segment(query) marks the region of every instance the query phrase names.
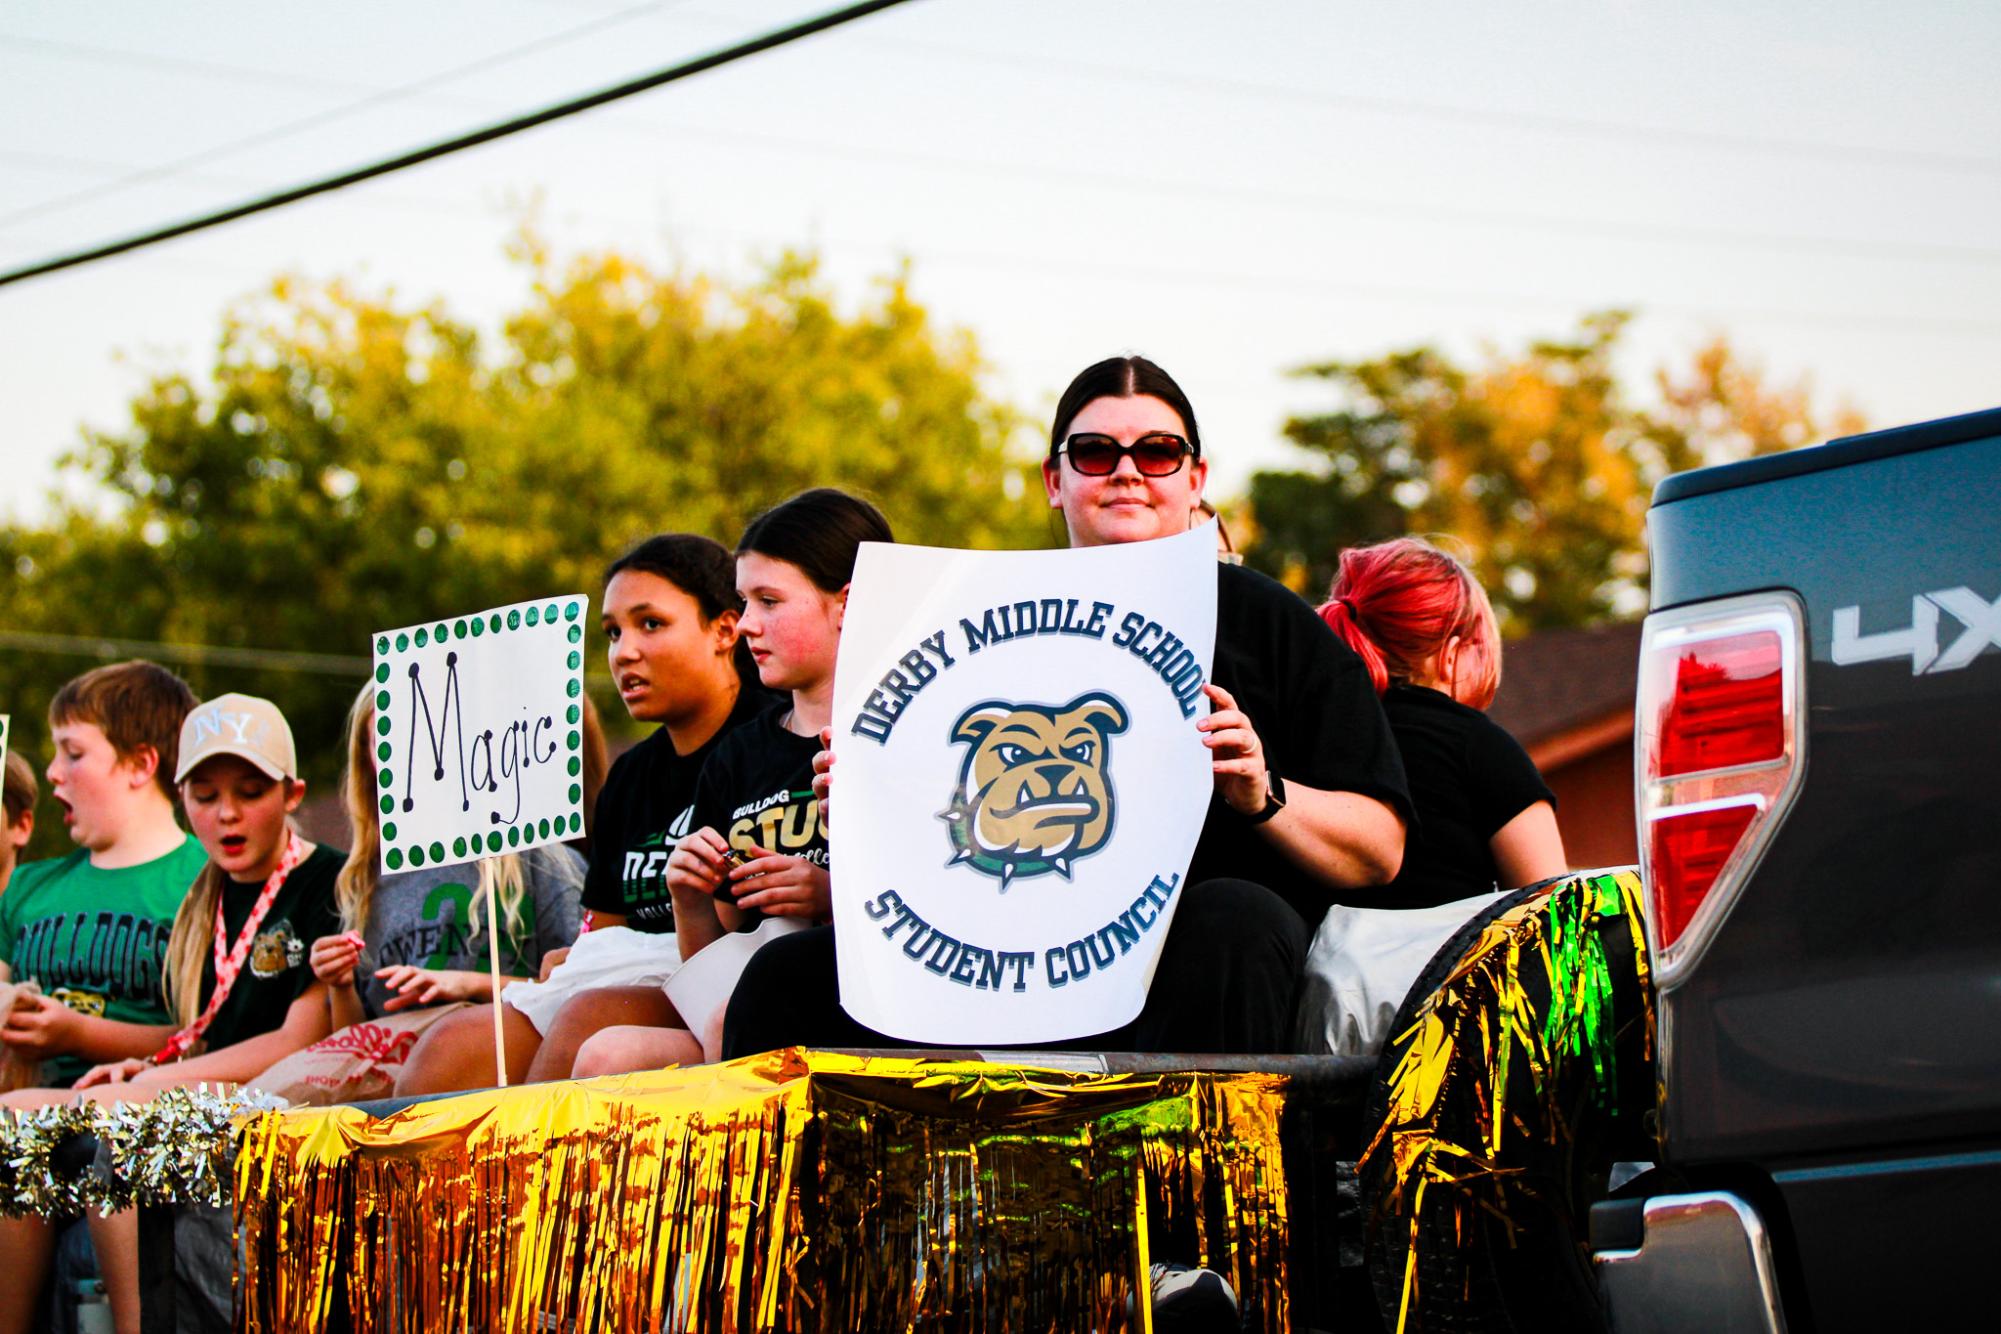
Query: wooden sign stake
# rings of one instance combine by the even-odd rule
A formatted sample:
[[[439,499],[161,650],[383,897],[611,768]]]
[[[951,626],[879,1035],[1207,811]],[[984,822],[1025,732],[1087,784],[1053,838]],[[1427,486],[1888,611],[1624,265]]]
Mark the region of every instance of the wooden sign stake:
[[[497,1082],[499,1087],[508,1087],[508,1074],[501,1003],[502,985],[499,961],[497,907],[497,878],[489,878],[488,891],[485,896],[489,944],[489,957]]]

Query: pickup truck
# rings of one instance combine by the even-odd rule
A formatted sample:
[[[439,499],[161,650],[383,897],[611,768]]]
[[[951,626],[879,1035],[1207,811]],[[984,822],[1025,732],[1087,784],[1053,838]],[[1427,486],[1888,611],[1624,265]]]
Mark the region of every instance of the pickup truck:
[[[1995,1319],[1987,1295],[2001,1178],[2001,791],[1992,774],[2001,754],[2001,409],[1843,439],[1815,448],[1677,475],[1658,486],[1649,517],[1653,603],[1643,631],[1636,724],[1636,787],[1658,1027],[1657,1163],[1591,1210],[1589,1236],[1603,1306],[1614,1330],[1907,1330]]]
[[[1360,1165],[1370,1277],[1386,1329],[1832,1332],[1958,1325],[1982,1308],[2001,1158],[2001,788],[1983,772],[2000,758],[2001,625],[2001,410],[1875,433],[1665,479],[1649,511],[1653,606],[1642,630],[1634,726],[1639,869],[1521,892],[1466,924],[1415,981],[1373,1080]]]

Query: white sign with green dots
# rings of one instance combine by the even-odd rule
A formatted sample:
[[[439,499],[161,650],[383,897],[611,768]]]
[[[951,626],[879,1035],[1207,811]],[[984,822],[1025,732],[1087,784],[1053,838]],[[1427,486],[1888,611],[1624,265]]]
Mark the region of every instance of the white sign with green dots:
[[[583,831],[583,643],[587,598],[568,594],[379,633],[374,639],[375,735],[381,866],[386,871],[460,863],[579,837]]]

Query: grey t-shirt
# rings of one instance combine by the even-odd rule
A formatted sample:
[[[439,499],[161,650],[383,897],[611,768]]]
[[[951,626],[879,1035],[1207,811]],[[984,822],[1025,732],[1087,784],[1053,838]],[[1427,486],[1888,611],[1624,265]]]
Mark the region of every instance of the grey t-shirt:
[[[363,930],[364,946],[356,977],[364,1010],[371,1017],[379,1016],[392,992],[372,975],[375,969],[398,964],[486,972],[489,946],[484,929],[485,906],[473,911],[479,879],[476,862],[383,875],[377,885]],[[526,887],[518,911],[519,927],[511,933],[504,917],[501,922],[500,965],[503,975],[536,977],[544,953],[574,943],[580,920],[579,899],[586,865],[579,855],[563,845],[545,845],[520,854]]]

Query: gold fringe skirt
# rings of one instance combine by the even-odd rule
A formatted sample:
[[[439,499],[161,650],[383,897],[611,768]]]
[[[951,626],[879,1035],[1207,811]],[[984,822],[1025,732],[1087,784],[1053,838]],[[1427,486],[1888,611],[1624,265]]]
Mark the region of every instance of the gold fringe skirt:
[[[792,1050],[726,1064],[450,1096],[376,1119],[345,1107],[267,1113],[250,1124],[236,1166],[243,1327],[252,1331],[316,1330],[342,1318],[357,1332],[502,1331],[1092,1331],[1147,1330],[1148,1265],[1164,1259],[1216,1269],[1237,1288],[1249,1330],[1287,1330],[1287,1208],[1279,1136],[1285,1079],[1267,1074],[1101,1074],[962,1061],[854,1057]]]

